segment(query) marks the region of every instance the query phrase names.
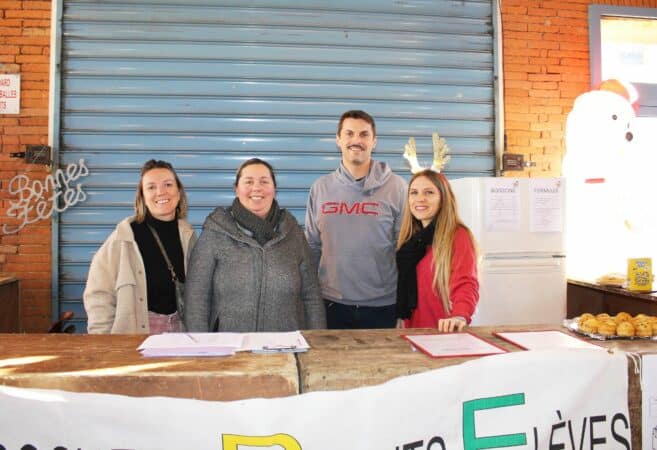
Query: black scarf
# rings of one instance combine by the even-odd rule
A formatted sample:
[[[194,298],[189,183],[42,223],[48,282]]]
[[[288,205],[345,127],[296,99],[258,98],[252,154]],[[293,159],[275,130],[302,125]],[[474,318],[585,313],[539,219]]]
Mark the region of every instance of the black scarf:
[[[417,279],[416,266],[425,255],[428,247],[432,244],[435,227],[435,222],[431,222],[431,224],[415,233],[411,238],[400,247],[396,254],[396,259],[398,271],[398,277],[396,309],[398,318],[407,319],[411,317],[411,313],[417,306]]]
[[[282,216],[284,210],[279,208],[276,200],[274,199],[270,210],[266,217],[263,219],[253,213],[244,207],[236,196],[229,210],[235,221],[242,227],[252,233],[255,240],[261,245],[263,245],[274,237],[276,232],[276,228]]]

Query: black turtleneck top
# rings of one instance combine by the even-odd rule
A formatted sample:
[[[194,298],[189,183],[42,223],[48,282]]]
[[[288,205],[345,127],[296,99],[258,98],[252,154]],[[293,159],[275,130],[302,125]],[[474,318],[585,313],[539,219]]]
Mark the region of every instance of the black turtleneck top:
[[[147,225],[151,225],[158,234],[163,245],[173,266],[179,281],[185,282],[184,263],[184,257],[178,229],[178,223],[176,219],[168,222],[159,220],[147,214],[146,220],[142,223],[132,222],[131,226],[145,266],[147,289],[148,310],[160,314],[171,314],[177,311],[175,292],[175,287],[165,260],[156,241]]]

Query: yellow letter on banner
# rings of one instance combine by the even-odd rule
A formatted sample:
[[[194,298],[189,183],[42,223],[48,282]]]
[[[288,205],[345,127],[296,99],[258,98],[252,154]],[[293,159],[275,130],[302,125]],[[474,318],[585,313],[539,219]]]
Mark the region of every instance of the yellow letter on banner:
[[[301,446],[296,439],[289,435],[280,433],[275,435],[263,436],[248,436],[228,434],[222,435],[223,439],[222,443],[223,447],[223,450],[239,450],[238,446],[240,445],[262,447],[271,447],[275,445],[281,446],[285,450],[302,450]]]

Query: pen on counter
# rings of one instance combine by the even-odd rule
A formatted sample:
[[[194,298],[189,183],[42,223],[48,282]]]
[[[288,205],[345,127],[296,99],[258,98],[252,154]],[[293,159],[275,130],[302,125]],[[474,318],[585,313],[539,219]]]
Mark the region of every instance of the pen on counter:
[[[198,340],[189,333],[185,333],[187,337],[191,340],[196,343],[198,343]]]
[[[281,345],[277,346],[278,345],[270,346],[264,345],[261,350],[268,351],[279,351],[294,350],[298,349],[296,345],[284,346]]]

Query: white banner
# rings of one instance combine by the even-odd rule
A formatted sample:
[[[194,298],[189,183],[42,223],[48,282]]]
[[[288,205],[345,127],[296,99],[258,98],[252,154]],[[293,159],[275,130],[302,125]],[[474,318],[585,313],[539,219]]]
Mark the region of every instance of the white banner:
[[[642,389],[642,449],[657,450],[657,354],[644,354],[642,357],[641,385]]]
[[[395,379],[382,385],[345,391],[318,392],[278,399],[255,399],[231,402],[216,402],[158,397],[136,398],[105,394],[83,394],[54,391],[0,387],[0,449],[176,449],[250,450],[266,448],[280,450],[434,450],[506,448],[558,450],[563,449],[630,449],[631,436],[627,403],[627,362],[625,356],[596,350],[575,349],[518,352],[481,358],[460,365]]]

